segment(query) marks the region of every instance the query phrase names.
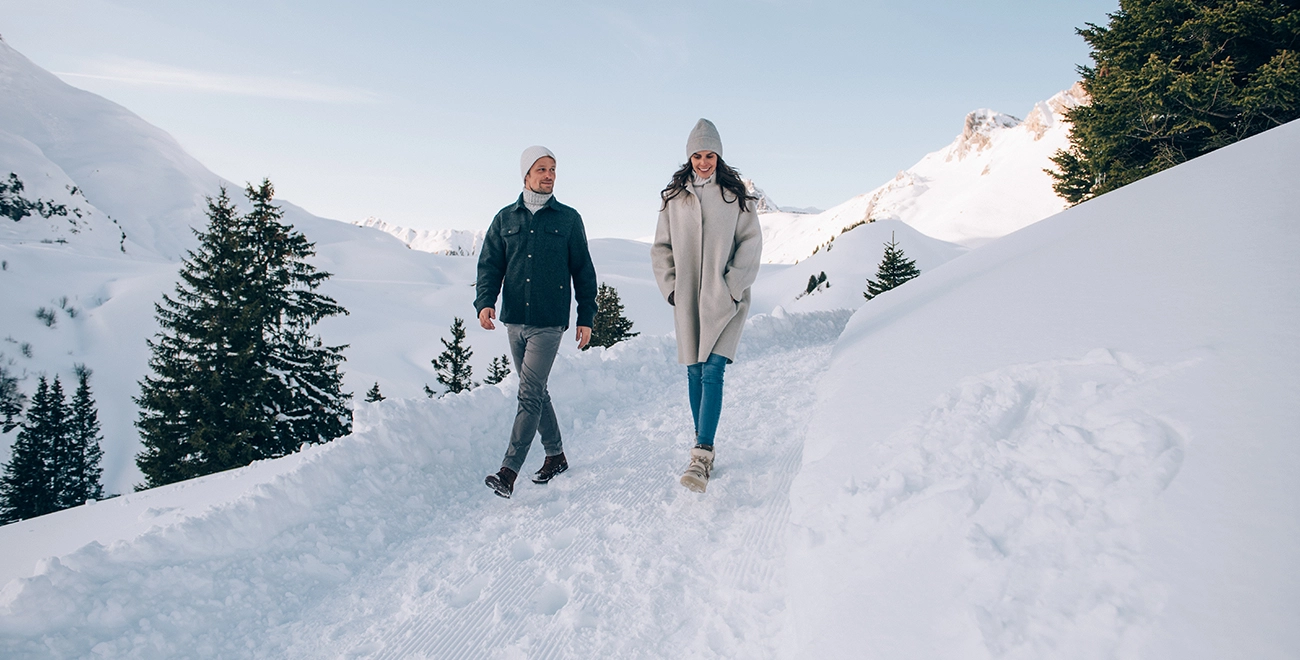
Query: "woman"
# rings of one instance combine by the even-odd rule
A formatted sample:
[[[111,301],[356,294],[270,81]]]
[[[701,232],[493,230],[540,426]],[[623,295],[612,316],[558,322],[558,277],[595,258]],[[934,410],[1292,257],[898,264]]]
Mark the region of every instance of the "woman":
[[[737,172],[723,161],[721,140],[713,123],[701,118],[687,140],[688,161],[675,173],[661,194],[662,205],[651,256],[658,286],[673,309],[679,362],[687,365],[688,391],[696,432],[696,444],[690,451],[690,462],[680,482],[694,492],[705,492],[714,461],[714,438],[721,410],[724,367],[734,359],[750,304],[750,288],[758,274],[761,251],[761,233],[756,213],[756,198],[749,195]]]

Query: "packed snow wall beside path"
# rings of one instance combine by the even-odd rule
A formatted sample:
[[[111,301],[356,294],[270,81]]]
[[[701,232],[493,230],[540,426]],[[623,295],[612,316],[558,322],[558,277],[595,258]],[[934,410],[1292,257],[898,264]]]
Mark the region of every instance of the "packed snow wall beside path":
[[[1300,186],[1300,123],[1293,122],[1080,205],[948,263],[862,306],[846,328],[819,391],[819,402],[805,447],[803,468],[792,488],[789,567],[792,608],[803,657],[1082,658],[1295,658],[1300,652],[1300,575],[1293,564],[1300,553],[1300,409]]]

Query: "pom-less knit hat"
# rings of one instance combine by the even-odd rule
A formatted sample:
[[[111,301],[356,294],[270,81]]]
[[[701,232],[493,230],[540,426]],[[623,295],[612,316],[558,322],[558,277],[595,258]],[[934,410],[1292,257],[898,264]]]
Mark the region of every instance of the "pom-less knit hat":
[[[690,133],[687,144],[687,158],[700,151],[714,151],[720,158],[723,153],[722,143],[718,132],[713,123],[706,119],[701,118]]]
[[[539,145],[535,145],[525,149],[521,156],[520,162],[521,174],[525,180],[528,173],[537,160],[543,157],[550,157],[555,160],[554,154],[548,148]]]

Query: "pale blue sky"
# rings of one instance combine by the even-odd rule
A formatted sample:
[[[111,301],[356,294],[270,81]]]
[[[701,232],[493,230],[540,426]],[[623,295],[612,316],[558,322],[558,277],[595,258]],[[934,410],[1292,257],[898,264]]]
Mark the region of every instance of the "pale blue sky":
[[[1116,0],[950,2],[787,2],[780,0],[673,2],[290,2],[235,0],[213,3],[148,0],[0,0],[0,33],[9,44],[70,83],[108,97],[169,132],[206,166],[236,183],[271,176],[281,196],[325,217],[354,222],[368,216],[415,228],[481,228],[519,193],[518,154],[530,144],[545,144],[558,154],[557,197],[582,212],[591,236],[639,237],[652,233],[658,192],[685,158],[685,138],[699,116],[719,126],[727,161],[755,180],[781,205],[827,208],[877,186],[956,136],[966,113],[982,106],[1022,117],[1034,103],[1070,86],[1089,51],[1073,30],[1118,9]]]

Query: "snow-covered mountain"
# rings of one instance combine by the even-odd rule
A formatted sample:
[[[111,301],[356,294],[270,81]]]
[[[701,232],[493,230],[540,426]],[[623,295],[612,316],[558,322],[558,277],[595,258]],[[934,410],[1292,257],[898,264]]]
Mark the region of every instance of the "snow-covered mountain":
[[[377,229],[396,237],[412,249],[435,254],[454,256],[476,256],[484,236],[484,230],[416,230],[389,224],[378,218],[369,217],[362,221],[354,223],[360,226]]]
[[[795,263],[825,248],[841,234],[869,222],[892,219],[903,221],[929,237],[970,247],[996,239],[1064,209],[1066,205],[1051,188],[1052,180],[1043,170],[1052,166],[1049,156],[1068,145],[1068,123],[1062,120],[1065,111],[1086,101],[1086,94],[1079,84],[1035,105],[1024,120],[988,110],[978,110],[966,116],[961,134],[950,145],[927,156],[880,187],[818,214],[764,213],[760,218],[764,230],[764,263]]]
[[[763,189],[758,186],[752,179],[746,178],[742,180],[749,194],[757,198],[755,205],[756,211],[760,214],[774,213],[809,214],[821,213],[821,209],[809,207],[786,207],[778,206]]]

